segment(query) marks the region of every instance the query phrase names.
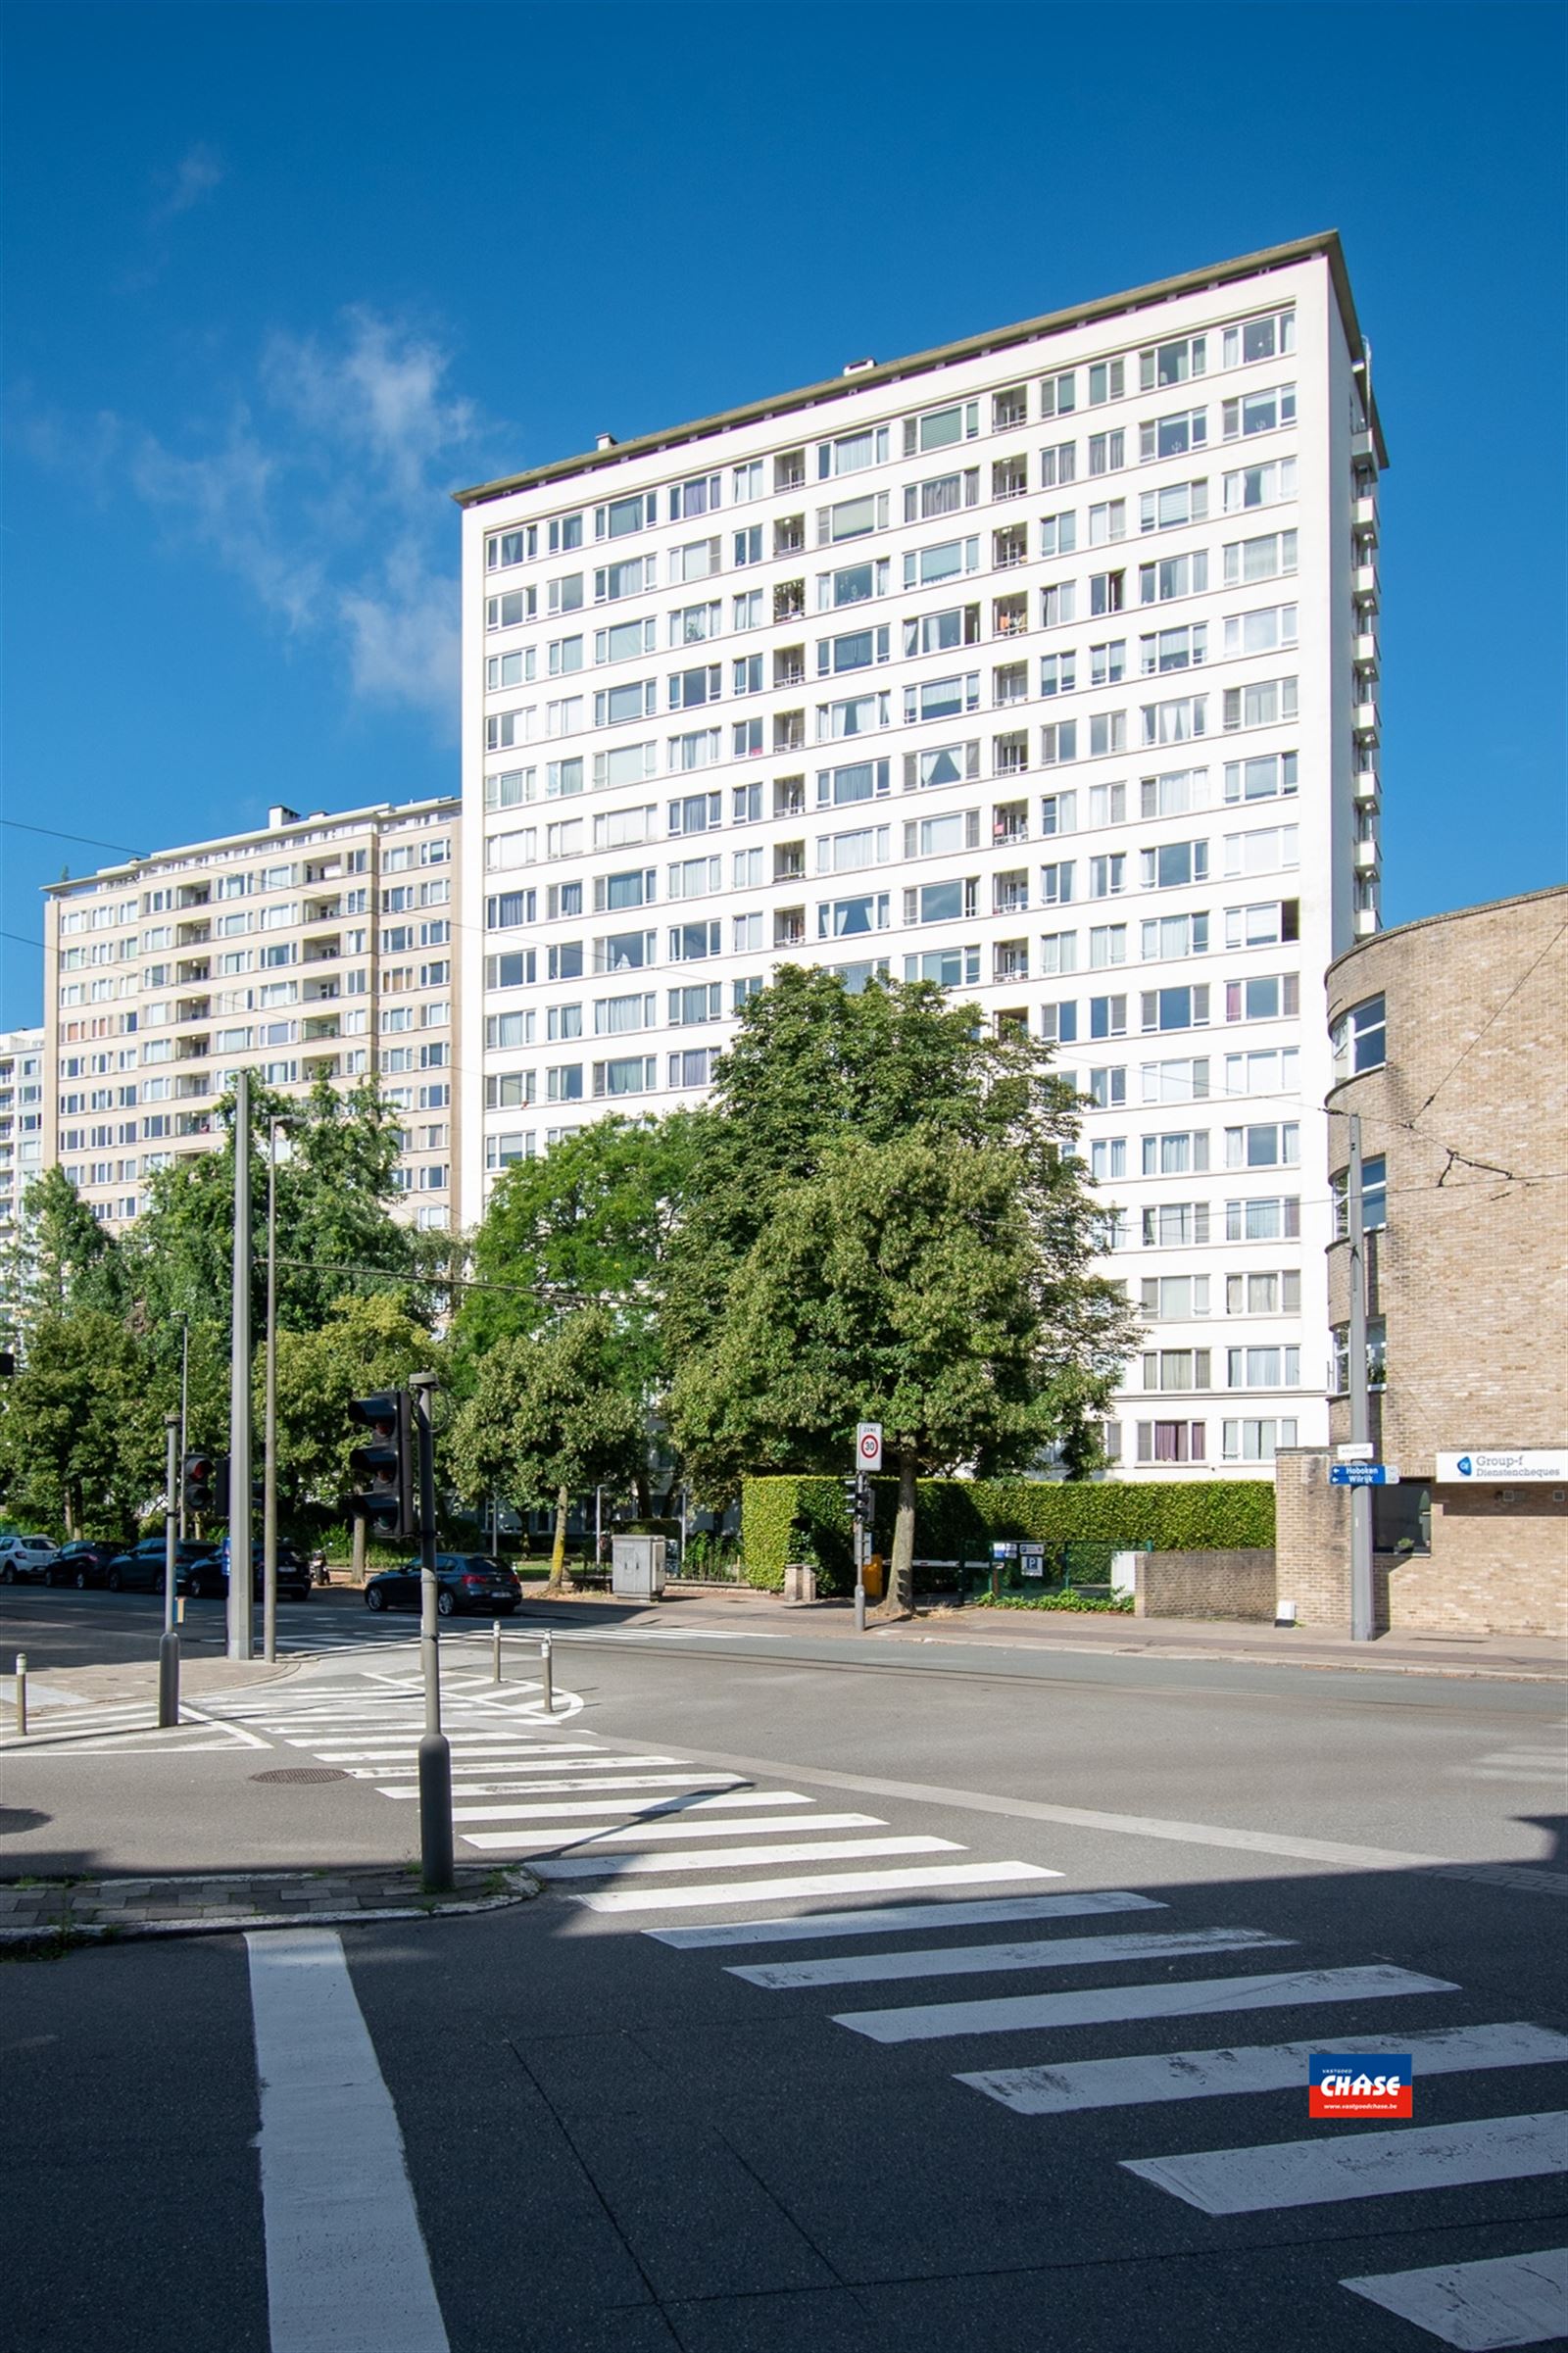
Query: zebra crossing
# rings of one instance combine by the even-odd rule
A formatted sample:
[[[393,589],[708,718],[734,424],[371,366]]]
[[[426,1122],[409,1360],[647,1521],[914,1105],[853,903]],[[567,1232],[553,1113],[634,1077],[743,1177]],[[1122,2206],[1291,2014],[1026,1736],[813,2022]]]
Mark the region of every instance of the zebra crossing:
[[[1447,2024],[1433,2007],[1464,2000],[1458,1983],[1373,1956],[1293,1961],[1294,1937],[1244,1920],[1178,1919],[1172,1902],[1126,1889],[1064,1889],[1060,1870],[1016,1857],[978,1858],[957,1840],[689,1759],[665,1745],[615,1745],[583,1726],[574,1694],[559,1692],[547,1718],[539,1687],[459,1672],[445,1686],[459,1847],[521,1863],[607,1932],[629,1932],[718,1968],[760,1999],[837,2000],[823,2024],[869,2047],[943,2048],[997,2037],[997,2062],[955,2069],[951,2081],[1041,2132],[1041,2120],[1118,2112],[1129,2144],[1111,2160],[1133,2195],[1171,2199],[1209,2217],[1279,2214],[1540,2178],[1568,2162],[1568,2112],[1527,2101],[1516,2112],[1379,2130],[1339,2124],[1284,2140],[1266,2132],[1222,2148],[1148,2154],[1140,2129],[1175,2103],[1304,2091],[1310,2052],[1345,2039],[1337,2021],[1376,2005],[1377,2031],[1355,2025],[1354,2049],[1409,2052],[1416,2082],[1501,2080],[1568,2062],[1568,2035],[1526,2018]],[[422,1706],[416,1663],[392,1660],[321,1682],[236,1695],[220,1712],[357,1779],[390,1804],[414,1802]],[[1516,2253],[1481,2262],[1340,2279],[1339,2289],[1436,2341],[1475,2352],[1547,2342],[1563,2333],[1568,2252],[1540,2245],[1526,2227]],[[1187,2021],[1246,2018],[1255,2012],[1285,2012],[1314,2031],[1283,2040],[1208,2041],[1146,2050]],[[1064,2038],[1083,2029],[1126,2032],[1127,2049],[1081,2059]],[[1016,1987],[962,1996],[962,1980],[1009,1980]]]
[[[29,1727],[25,1737],[11,1733],[0,1738],[0,1754],[24,1753],[28,1760],[95,1757],[107,1754],[129,1757],[213,1753],[267,1746],[267,1742],[235,1724],[223,1722],[207,1711],[182,1703],[180,1724],[161,1729],[156,1722],[156,1702],[145,1699],[93,1702],[40,1690],[29,1695]]]

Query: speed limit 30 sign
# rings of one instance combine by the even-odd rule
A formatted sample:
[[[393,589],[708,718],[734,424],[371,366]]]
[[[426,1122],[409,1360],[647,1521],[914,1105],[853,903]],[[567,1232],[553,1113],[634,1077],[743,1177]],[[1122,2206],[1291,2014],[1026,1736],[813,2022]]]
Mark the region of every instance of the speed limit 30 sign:
[[[875,1423],[863,1422],[858,1425],[856,1446],[858,1468],[862,1471],[876,1471],[882,1467],[882,1425]]]

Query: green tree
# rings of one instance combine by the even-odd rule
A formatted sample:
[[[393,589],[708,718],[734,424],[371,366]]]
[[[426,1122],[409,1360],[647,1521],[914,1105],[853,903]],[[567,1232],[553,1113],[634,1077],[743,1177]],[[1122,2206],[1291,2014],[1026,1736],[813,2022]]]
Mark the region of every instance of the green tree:
[[[11,1332],[25,1352],[31,1328],[43,1319],[59,1319],[80,1305],[113,1311],[122,1298],[122,1253],[112,1235],[100,1223],[57,1165],[29,1181],[0,1285],[10,1312]]]
[[[571,1497],[601,1485],[626,1487],[645,1459],[644,1418],[639,1403],[624,1386],[624,1363],[612,1315],[597,1304],[565,1317],[549,1333],[500,1339],[477,1362],[474,1386],[455,1420],[449,1458],[459,1492],[472,1503],[496,1495],[522,1505],[554,1504],[556,1516],[549,1584],[555,1592],[564,1586],[566,1522]]]
[[[144,1350],[119,1318],[98,1308],[81,1308],[69,1315],[40,1319],[29,1335],[25,1358],[16,1377],[0,1385],[0,1490],[8,1513],[63,1527],[70,1538],[84,1533],[132,1538],[141,1515],[163,1493],[165,1470],[164,1415],[171,1403],[151,1379]]]
[[[700,1484],[712,1494],[731,1493],[744,1468],[848,1467],[858,1419],[878,1420],[900,1488],[886,1608],[900,1614],[911,1607],[916,1480],[969,1466],[983,1474],[1027,1464],[1110,1392],[1119,1353],[1095,1336],[1120,1339],[1116,1300],[1085,1299],[1083,1275],[1053,1279],[1045,1268],[1019,1152],[926,1132],[883,1144],[842,1137],[829,1148],[820,1170],[775,1193],[771,1214],[731,1284],[710,1346],[686,1357],[671,1396],[671,1427]]]
[[[277,1457],[280,1511],[294,1521],[312,1512],[336,1512],[352,1488],[348,1454],[365,1435],[350,1426],[346,1413],[351,1399],[405,1385],[413,1372],[432,1366],[438,1357],[429,1330],[397,1298],[385,1295],[338,1298],[318,1327],[308,1331],[279,1330],[277,1348]],[[258,1349],[254,1375],[255,1429],[262,1431],[265,1357]]]

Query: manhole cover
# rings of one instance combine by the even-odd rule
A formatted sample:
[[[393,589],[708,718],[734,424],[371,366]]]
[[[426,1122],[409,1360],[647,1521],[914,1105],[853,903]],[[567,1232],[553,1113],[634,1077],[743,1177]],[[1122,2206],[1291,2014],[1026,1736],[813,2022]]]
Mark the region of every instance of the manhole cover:
[[[250,1777],[254,1783],[272,1785],[298,1785],[320,1784],[348,1778],[347,1774],[335,1768],[298,1767],[269,1770]]]

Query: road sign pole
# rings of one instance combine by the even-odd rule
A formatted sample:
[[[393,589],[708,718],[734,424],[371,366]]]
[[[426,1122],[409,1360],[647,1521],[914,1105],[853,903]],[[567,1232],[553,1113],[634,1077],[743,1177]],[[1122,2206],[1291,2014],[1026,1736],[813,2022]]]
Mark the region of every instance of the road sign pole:
[[[867,1554],[868,1537],[866,1505],[869,1499],[868,1480],[871,1473],[882,1468],[882,1427],[879,1423],[862,1422],[858,1425],[856,1437],[856,1496],[852,1522],[856,1575],[855,1597],[855,1626],[858,1633],[865,1629],[866,1599],[864,1585],[864,1567]]]
[[[1349,1296],[1348,1341],[1350,1440],[1353,1445],[1370,1441],[1370,1413],[1368,1385],[1363,1182],[1360,1119],[1352,1113],[1348,1121],[1348,1163],[1347,1181]],[[1373,1503],[1369,1486],[1355,1485],[1350,1492],[1350,1638],[1365,1642],[1374,1638],[1373,1542]]]
[[[177,1726],[179,1719],[179,1639],[176,1629],[176,1531],[182,1485],[180,1455],[181,1416],[176,1412],[166,1415],[165,1593],[164,1630],[159,1644],[159,1728]]]
[[[450,1892],[454,1884],[454,1837],[452,1807],[450,1744],[441,1729],[437,1595],[434,1458],[432,1409],[435,1375],[416,1374],[410,1384],[416,1399],[418,1458],[419,1530],[421,1573],[420,1653],[424,1695],[424,1731],[417,1751],[420,1823],[421,1873],[426,1891]]]

